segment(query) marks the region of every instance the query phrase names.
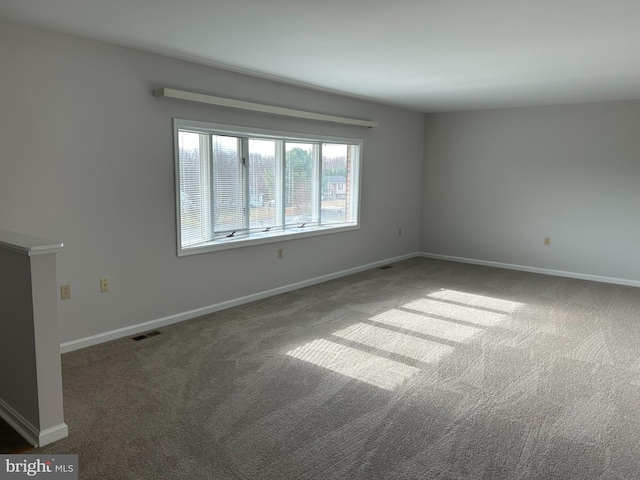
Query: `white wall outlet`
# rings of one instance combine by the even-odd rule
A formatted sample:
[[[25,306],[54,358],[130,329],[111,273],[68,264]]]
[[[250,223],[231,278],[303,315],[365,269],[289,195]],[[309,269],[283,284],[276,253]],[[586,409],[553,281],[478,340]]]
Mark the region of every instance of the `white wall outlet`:
[[[103,292],[108,292],[109,290],[109,279],[107,278],[101,278],[100,281],[100,291]]]
[[[544,245],[546,246],[550,246],[551,238],[549,237],[545,237],[544,240]]]
[[[278,259],[282,259],[283,257],[283,249],[281,248],[279,248],[277,252],[277,257]]]
[[[60,286],[60,290],[61,300],[66,300],[71,299],[71,288],[69,284],[65,284],[67,285],[62,285]]]

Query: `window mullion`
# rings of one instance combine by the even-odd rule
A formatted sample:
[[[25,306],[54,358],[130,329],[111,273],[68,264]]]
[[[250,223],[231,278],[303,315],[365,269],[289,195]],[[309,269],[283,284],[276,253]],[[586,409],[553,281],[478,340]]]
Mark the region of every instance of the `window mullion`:
[[[284,229],[287,225],[287,204],[289,200],[287,197],[287,190],[289,187],[287,180],[287,176],[289,168],[287,168],[287,142],[283,140],[280,144],[280,163],[282,166],[282,170],[281,174],[280,183],[282,186],[282,192],[280,206],[280,216],[282,219],[282,226]]]
[[[312,196],[313,200],[313,219],[319,226],[322,222],[321,216],[322,212],[321,206],[322,196],[322,143],[319,143],[314,146],[313,157],[313,173],[312,178],[313,192]]]
[[[250,168],[248,142],[249,143],[248,137],[240,137],[241,147],[240,157],[241,163],[241,174],[243,206],[243,228],[247,231],[249,231],[250,223],[250,177],[249,170]]]
[[[214,172],[214,163],[213,135],[209,134],[206,138],[208,160],[207,165],[208,170],[207,175],[209,195],[207,199],[207,206],[205,214],[207,217],[207,222],[208,238],[213,240],[215,236],[216,213],[215,202],[215,198],[218,193],[214,187],[215,183]]]
[[[347,213],[346,220],[350,222],[359,222],[359,217],[358,219],[360,204],[360,188],[362,163],[360,161],[362,153],[361,151],[362,147],[361,145],[351,145],[347,152],[348,167],[348,181],[347,186],[349,189],[347,192],[349,202],[347,204],[349,209]]]
[[[286,185],[285,181],[286,169],[286,156],[285,141],[280,140],[278,144],[277,162],[276,187],[277,205],[276,203],[277,211],[277,225],[284,228],[286,220]]]

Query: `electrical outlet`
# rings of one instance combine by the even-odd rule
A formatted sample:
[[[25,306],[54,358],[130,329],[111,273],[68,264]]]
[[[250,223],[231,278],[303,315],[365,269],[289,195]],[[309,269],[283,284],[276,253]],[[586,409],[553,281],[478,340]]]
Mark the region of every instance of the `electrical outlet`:
[[[549,237],[545,237],[544,240],[544,245],[546,246],[550,246],[550,244],[551,238]]]
[[[100,291],[103,292],[108,292],[109,290],[109,279],[107,278],[101,278],[100,281]]]
[[[71,288],[69,284],[65,284],[67,285],[62,285],[60,286],[60,290],[61,300],[66,300],[71,299]]]
[[[283,257],[283,249],[281,248],[279,249],[278,249],[277,253],[277,257],[278,259],[282,259]]]

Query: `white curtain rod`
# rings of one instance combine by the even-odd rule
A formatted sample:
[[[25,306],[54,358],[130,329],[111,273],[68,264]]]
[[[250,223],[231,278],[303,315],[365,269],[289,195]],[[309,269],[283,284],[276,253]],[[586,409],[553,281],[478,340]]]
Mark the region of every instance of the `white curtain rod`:
[[[153,97],[165,97],[185,100],[208,104],[254,111],[259,112],[321,121],[359,126],[371,128],[375,128],[379,126],[378,122],[369,121],[336,116],[322,114],[292,109],[261,104],[190,92],[166,88],[158,88],[153,90]]]

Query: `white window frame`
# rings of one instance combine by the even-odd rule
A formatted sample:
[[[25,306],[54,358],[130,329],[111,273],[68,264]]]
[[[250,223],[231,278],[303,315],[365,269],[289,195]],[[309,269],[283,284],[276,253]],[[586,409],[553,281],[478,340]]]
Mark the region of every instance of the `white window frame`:
[[[363,139],[278,131],[249,127],[244,127],[174,118],[173,122],[174,138],[176,221],[177,227],[177,256],[183,256],[263,244],[308,237],[356,230],[360,229],[360,209]],[[229,238],[217,238],[193,245],[182,246],[182,220],[181,215],[179,133],[181,129],[197,131],[204,133],[236,136],[319,144],[327,143],[357,145],[356,154],[350,158],[350,197],[349,212],[352,222],[339,224],[322,224],[320,215],[318,225],[288,227],[281,230],[270,232],[253,232],[239,237]],[[314,177],[317,181],[314,187],[319,208],[322,195],[322,184],[320,168],[322,154],[317,155],[320,161],[316,161]],[[276,170],[283,175],[284,158],[276,157]],[[248,207],[250,201],[250,194],[248,189],[244,199]]]

